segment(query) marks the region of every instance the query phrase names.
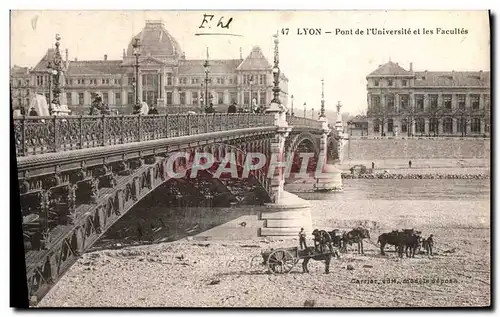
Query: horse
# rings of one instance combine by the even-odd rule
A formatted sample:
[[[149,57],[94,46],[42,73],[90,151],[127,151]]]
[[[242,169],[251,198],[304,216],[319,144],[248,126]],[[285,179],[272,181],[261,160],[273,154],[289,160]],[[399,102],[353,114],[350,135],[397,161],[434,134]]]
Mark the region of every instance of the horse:
[[[333,231],[328,232],[331,238],[333,246],[340,248],[342,248],[342,235],[337,235],[337,233],[341,230],[337,229],[331,230]]]
[[[346,251],[347,249],[347,244],[352,245],[352,243],[357,243],[358,247],[358,253],[364,254],[363,243],[363,239],[367,238],[370,239],[370,237],[369,230],[362,227],[358,227],[346,233],[344,233],[342,238],[343,242],[343,247]]]
[[[303,258],[302,266],[303,270],[303,273],[309,273],[308,266],[308,264],[311,259],[317,261],[325,261],[325,274],[329,274],[329,269],[332,256],[333,256],[332,253],[326,253],[316,254],[315,251],[315,247],[307,247],[306,249],[300,250],[298,251],[301,258]]]
[[[379,236],[377,242],[380,246],[381,255],[385,255],[384,251],[385,245],[389,244],[395,246],[397,252],[399,257],[402,258],[403,256],[403,251],[405,252],[407,257],[414,257],[416,249],[419,248],[421,239],[419,235],[421,232],[415,232],[414,229],[403,229],[402,231],[394,230],[388,233],[384,233]],[[407,252],[410,251],[410,253]]]
[[[328,247],[330,252],[333,252],[332,241],[332,239],[329,233],[324,230],[320,230],[316,229],[311,233],[314,237],[314,249],[322,253],[324,252],[324,247],[326,246]],[[319,251],[318,249],[319,246]]]

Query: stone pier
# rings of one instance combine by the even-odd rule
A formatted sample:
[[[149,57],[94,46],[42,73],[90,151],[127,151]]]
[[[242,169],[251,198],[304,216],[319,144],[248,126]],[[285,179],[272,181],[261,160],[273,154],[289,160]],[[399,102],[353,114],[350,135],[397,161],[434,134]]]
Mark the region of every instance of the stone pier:
[[[284,191],[285,175],[285,140],[292,128],[288,126],[285,113],[282,109],[271,109],[267,111],[275,114],[275,124],[277,128],[277,133],[271,144],[271,153],[278,156],[283,163],[281,166],[276,168],[271,181],[271,197],[273,202],[266,204],[266,210],[262,212],[259,218],[263,220],[263,226],[259,231],[259,236],[280,236],[297,237],[301,228],[303,228],[309,236],[312,232],[312,222],[309,202],[293,194]]]
[[[260,220],[264,220],[264,224],[260,231],[260,236],[283,236],[298,237],[298,233],[303,227],[307,235],[311,235],[312,231],[312,222],[310,206],[309,202],[291,193],[283,191],[279,202],[275,203],[270,203],[265,205],[267,210],[261,213]]]

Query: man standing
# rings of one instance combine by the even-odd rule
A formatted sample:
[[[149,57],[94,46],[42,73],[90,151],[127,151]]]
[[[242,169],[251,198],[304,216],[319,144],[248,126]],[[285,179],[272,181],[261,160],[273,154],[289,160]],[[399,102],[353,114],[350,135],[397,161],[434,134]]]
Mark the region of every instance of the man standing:
[[[304,246],[303,249],[305,249],[307,248],[306,241],[306,234],[303,227],[300,231],[299,234],[299,240],[301,250],[303,245]]]
[[[429,253],[432,257],[433,254],[433,250],[432,252],[433,244],[433,234],[432,234],[428,237],[427,242]]]
[[[38,114],[34,107],[33,107],[30,109],[29,116],[38,116]]]
[[[234,102],[228,107],[228,111],[226,112],[231,113],[235,113],[237,112],[236,103]]]
[[[409,167],[410,169],[412,165],[412,161],[410,159],[409,161],[408,165],[409,163]]]
[[[154,105],[155,104],[151,105],[149,111],[148,110],[148,115],[157,115],[159,114],[158,111]]]
[[[209,114],[214,113],[215,113],[215,109],[213,108],[213,104],[214,103],[210,102],[209,106],[205,108],[205,113]]]

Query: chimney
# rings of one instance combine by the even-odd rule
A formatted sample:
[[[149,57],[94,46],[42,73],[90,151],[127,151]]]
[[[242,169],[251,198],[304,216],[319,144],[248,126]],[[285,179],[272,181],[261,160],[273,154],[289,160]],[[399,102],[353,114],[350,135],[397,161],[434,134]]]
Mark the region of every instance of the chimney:
[[[240,59],[243,60],[242,49],[242,47],[240,47]]]
[[[74,60],[75,62],[78,61],[77,57],[75,57]]]
[[[107,61],[107,54],[104,54],[104,61]]]
[[[65,58],[66,62],[68,62],[68,58],[69,52],[67,48],[65,50]]]
[[[409,67],[409,71],[412,72],[413,70],[413,64],[414,63],[410,62]]]

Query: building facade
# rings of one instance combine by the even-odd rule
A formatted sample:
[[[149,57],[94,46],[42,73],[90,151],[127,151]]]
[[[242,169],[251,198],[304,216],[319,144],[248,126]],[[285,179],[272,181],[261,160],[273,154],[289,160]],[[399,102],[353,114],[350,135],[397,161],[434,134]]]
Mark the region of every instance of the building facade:
[[[389,136],[399,135],[406,136],[443,136],[490,135],[490,71],[462,72],[454,71],[446,72],[414,71],[411,63],[408,71],[394,62],[389,61],[367,76],[367,104],[368,135]]]
[[[32,88],[30,84],[30,70],[28,67],[24,67],[14,66],[11,70],[10,86],[11,92],[11,107],[14,109],[24,109],[28,107],[30,103],[30,99],[33,93]]]
[[[123,52],[121,60],[109,60],[105,54],[102,60],[80,61],[76,59],[72,61],[68,61],[68,50],[65,51],[64,68],[61,85],[63,91],[60,97],[61,104],[67,104],[74,113],[85,113],[90,105],[94,93],[102,94],[103,102],[122,113],[131,113],[135,100],[136,82],[139,87],[138,98],[150,105],[155,104],[161,112],[181,112],[200,109],[201,101],[205,99],[205,71],[203,66],[205,60],[187,60],[179,44],[166,30],[162,21],[147,21],[141,32],[132,38],[127,48]],[[271,102],[273,84],[272,65],[264,56],[260,48],[256,46],[244,60],[241,53],[239,59],[209,59],[210,68],[208,86],[209,97],[217,111],[224,111],[229,104],[235,102],[241,107],[249,107],[253,99],[255,105],[267,105]],[[47,65],[54,57],[54,49],[50,49],[35,67],[29,71],[29,87],[33,93],[49,95],[48,90],[50,77],[47,70]],[[136,60],[132,46],[135,38],[139,39],[140,46],[139,69],[139,76],[136,80],[134,67]],[[287,103],[288,80],[282,72],[280,80],[281,101],[286,107]],[[15,84],[19,76],[12,72],[11,78]],[[13,85],[13,91],[18,90],[19,86]]]

